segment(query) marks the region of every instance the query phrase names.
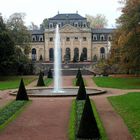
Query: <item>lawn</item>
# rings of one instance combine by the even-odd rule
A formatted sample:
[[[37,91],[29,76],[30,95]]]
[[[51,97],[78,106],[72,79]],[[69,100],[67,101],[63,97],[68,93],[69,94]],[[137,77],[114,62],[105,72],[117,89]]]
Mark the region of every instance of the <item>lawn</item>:
[[[18,88],[20,83],[21,77],[21,76],[1,76],[0,79],[0,90],[11,89]],[[26,86],[28,84],[30,83],[37,78],[34,76],[22,76],[22,77]]]
[[[76,86],[76,84],[77,78],[73,79],[72,84],[74,85],[72,86]],[[84,85],[87,86],[87,83],[85,79],[83,77],[84,83]]]
[[[49,86],[53,81],[53,79],[51,78],[45,78],[44,80],[45,86]]]
[[[139,93],[134,92],[132,93],[133,92],[123,95],[119,96],[111,97],[108,98],[111,103],[115,109],[120,115],[123,119],[126,124],[127,125],[130,132],[133,136],[135,140],[140,140],[140,91]]]
[[[93,79],[97,85],[97,86],[102,87],[112,88],[125,89],[140,89],[140,78],[123,78],[107,77],[93,77]]]
[[[68,137],[69,135],[69,140],[74,140],[76,139],[76,135],[78,130],[81,118],[84,106],[85,101],[79,101],[73,100],[71,110],[70,119],[69,126],[69,130]],[[91,99],[91,101],[93,110],[95,118],[96,118],[97,123],[101,136],[101,140],[108,140],[107,136],[106,135],[105,130],[100,119],[94,103]]]

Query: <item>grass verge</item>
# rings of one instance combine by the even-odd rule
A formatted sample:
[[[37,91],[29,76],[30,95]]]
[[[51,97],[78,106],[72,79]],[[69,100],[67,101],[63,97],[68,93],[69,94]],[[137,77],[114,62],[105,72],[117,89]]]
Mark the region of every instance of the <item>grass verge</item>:
[[[135,140],[140,140],[140,92],[133,92],[123,95],[112,97],[108,97],[108,98],[112,105],[118,113],[123,119],[129,130]]]
[[[71,110],[69,125],[69,129],[68,134],[69,140],[76,140],[76,136],[80,123],[80,122],[82,115],[83,110],[85,101],[79,101],[73,100]],[[107,136],[105,132],[105,130],[100,119],[94,103],[91,99],[92,106],[96,121],[97,121],[97,123],[101,136],[101,140],[108,140]]]
[[[140,78],[124,78],[108,77],[93,77],[93,79],[97,85],[97,86],[102,87],[112,88],[125,89],[140,89]]]
[[[15,100],[11,102],[1,109],[0,110],[0,131],[1,131],[12,121],[20,114],[29,103],[31,103],[31,101],[17,101]]]
[[[76,101],[74,100],[73,99],[72,103],[70,117],[69,125],[68,134],[69,140],[75,140],[75,139],[76,125],[75,127],[76,120],[75,115],[76,117]]]

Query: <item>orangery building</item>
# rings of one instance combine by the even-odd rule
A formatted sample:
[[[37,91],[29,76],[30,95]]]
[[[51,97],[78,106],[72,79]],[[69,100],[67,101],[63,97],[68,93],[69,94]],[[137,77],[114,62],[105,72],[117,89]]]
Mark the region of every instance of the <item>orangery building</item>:
[[[33,61],[39,61],[41,60],[45,62],[53,62],[54,60],[54,50],[55,34],[55,30],[57,23],[59,26],[60,37],[61,43],[61,57],[63,62],[70,62],[75,61],[73,62],[86,61],[97,61],[101,59],[106,59],[108,56],[111,45],[112,35],[114,29],[105,28],[99,29],[94,28],[90,28],[90,24],[85,17],[83,17],[77,13],[69,14],[60,14],[58,13],[57,15],[53,17],[48,19],[48,27],[44,30],[33,30],[31,31],[32,35],[31,50],[30,57]]]

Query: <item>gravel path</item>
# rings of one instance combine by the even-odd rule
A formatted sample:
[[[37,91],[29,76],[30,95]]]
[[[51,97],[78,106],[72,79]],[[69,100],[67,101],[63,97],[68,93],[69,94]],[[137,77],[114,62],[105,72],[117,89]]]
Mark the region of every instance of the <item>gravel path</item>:
[[[109,139],[110,140],[132,140],[132,137],[129,132],[127,127],[124,123],[121,117],[116,113],[114,109],[110,103],[107,98],[109,96],[115,96],[127,93],[129,91],[126,91],[118,89],[111,89],[107,88],[104,90],[107,90],[107,94],[96,96],[94,96],[90,97],[94,100],[97,110],[102,121],[108,137]],[[89,79],[88,86],[90,86],[94,85],[96,87],[94,82],[90,80]]]
[[[67,135],[70,110],[71,102],[71,98],[58,98],[60,99],[54,98],[35,98],[30,106],[26,108],[26,111],[22,112],[22,114],[14,121],[10,124],[9,125],[4,131],[0,133],[0,139],[3,140],[68,140]]]

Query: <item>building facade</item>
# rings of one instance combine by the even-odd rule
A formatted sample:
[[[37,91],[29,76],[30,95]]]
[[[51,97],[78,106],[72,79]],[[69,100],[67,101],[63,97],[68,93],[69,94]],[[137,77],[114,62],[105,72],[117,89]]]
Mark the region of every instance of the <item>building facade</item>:
[[[46,62],[53,62],[54,58],[54,51],[55,33],[55,29],[57,24],[59,25],[59,29],[61,41],[61,47],[62,61],[64,62],[68,62],[75,61],[73,62],[84,61],[96,61],[101,59],[105,59],[107,58],[110,46],[110,42],[112,39],[112,33],[115,29],[94,29],[90,28],[90,23],[86,21],[88,20],[77,13],[71,14],[60,14],[58,13],[57,15],[51,18],[49,18],[48,23],[48,27],[44,30],[33,30],[32,33],[32,38],[31,49],[30,58],[34,61],[38,61],[42,60]]]

